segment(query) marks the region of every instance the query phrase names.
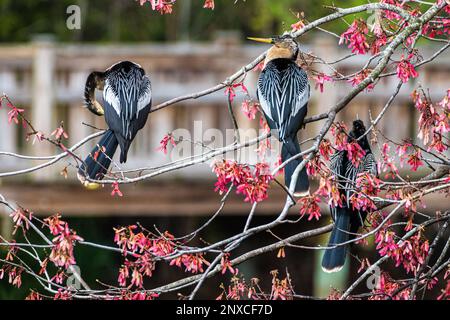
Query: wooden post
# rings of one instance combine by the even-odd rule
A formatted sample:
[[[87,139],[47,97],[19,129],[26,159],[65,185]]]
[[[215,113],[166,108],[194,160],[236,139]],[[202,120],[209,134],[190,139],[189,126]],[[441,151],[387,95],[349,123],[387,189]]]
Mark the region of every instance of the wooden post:
[[[46,135],[50,135],[55,126],[54,120],[54,103],[55,91],[54,82],[55,60],[54,40],[52,36],[48,35],[38,35],[33,40],[34,55],[33,60],[32,75],[32,122],[34,127]],[[50,145],[51,144],[43,143],[33,149],[35,155],[49,155],[54,153]],[[41,181],[51,179],[49,173],[44,170],[39,170],[34,173],[34,178]]]

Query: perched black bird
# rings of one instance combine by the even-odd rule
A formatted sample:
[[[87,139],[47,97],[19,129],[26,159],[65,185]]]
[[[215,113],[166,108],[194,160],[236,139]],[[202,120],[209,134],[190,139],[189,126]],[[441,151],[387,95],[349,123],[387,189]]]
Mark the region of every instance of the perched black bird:
[[[348,241],[355,238],[358,228],[363,225],[367,215],[367,212],[352,209],[349,200],[354,192],[354,187],[357,178],[360,173],[367,172],[377,176],[377,165],[366,135],[360,139],[357,140],[360,147],[365,151],[365,155],[357,167],[348,159],[347,151],[338,151],[332,155],[330,167],[338,182],[340,193],[346,196],[343,207],[330,207],[331,214],[334,221],[334,226],[327,246],[331,247]],[[326,272],[336,272],[341,270],[345,263],[347,250],[347,245],[343,245],[330,249],[326,249],[322,262],[322,269]],[[349,134],[349,142],[354,141],[364,135],[366,129],[362,120],[355,120],[351,131]]]
[[[87,79],[85,89],[85,102],[88,109],[96,115],[104,115],[109,128],[80,167],[78,173],[79,180],[86,186],[94,189],[98,184],[87,182],[86,177],[97,180],[102,178],[107,172],[118,145],[120,145],[120,163],[126,162],[129,148],[138,131],[144,126],[147,120],[151,106],[151,83],[149,78],[138,64],[128,61],[122,61],[108,68],[105,72],[92,72]],[[104,109],[95,98],[95,89],[103,90]]]
[[[251,40],[274,44],[268,51],[264,64],[264,68],[260,75],[258,82],[257,95],[259,100],[267,122],[272,131],[282,143],[281,157],[283,162],[300,153],[301,152],[297,137],[297,133],[304,124],[303,122],[307,112],[307,104],[310,97],[310,87],[306,72],[295,63],[299,52],[299,45],[290,35],[286,34],[285,35],[267,39],[259,38],[247,38]],[[294,191],[294,196],[300,197],[309,194],[309,182],[305,166],[300,172],[297,181]],[[302,158],[298,158],[288,163],[285,167],[285,184],[289,188],[293,173],[302,160]]]

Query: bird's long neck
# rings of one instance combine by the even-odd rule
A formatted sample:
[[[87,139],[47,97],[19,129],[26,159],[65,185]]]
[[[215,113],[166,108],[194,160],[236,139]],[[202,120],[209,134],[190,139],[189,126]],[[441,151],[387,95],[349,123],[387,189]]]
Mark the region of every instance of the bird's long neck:
[[[295,60],[295,58],[293,55],[292,51],[288,48],[283,48],[275,46],[272,46],[268,51],[264,62],[264,66],[265,66],[271,61],[275,59],[284,59]]]

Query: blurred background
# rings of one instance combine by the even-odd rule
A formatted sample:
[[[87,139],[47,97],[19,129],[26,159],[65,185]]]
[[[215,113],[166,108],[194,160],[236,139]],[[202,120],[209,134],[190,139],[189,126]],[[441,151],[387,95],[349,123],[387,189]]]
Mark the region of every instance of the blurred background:
[[[86,76],[93,70],[103,70],[119,60],[131,60],[141,64],[152,79],[154,105],[175,97],[208,88],[219,83],[263,52],[267,47],[247,42],[245,36],[270,36],[288,30],[302,11],[309,22],[330,12],[326,5],[351,6],[366,1],[260,0],[239,1],[217,0],[215,11],[202,9],[203,0],[178,0],[172,14],[163,16],[151,10],[148,2],[142,8],[136,0],[20,0],[0,0],[0,93],[6,93],[40,131],[50,133],[62,122],[69,134],[68,145],[72,145],[95,131],[90,125],[105,129],[104,119],[94,116],[81,105]],[[121,188],[124,198],[111,197],[109,186],[96,191],[86,191],[76,180],[76,170],[70,160],[31,174],[0,180],[0,193],[43,217],[59,212],[84,239],[113,246],[113,227],[139,222],[150,229],[154,226],[178,236],[191,232],[209,218],[219,206],[220,196],[213,191],[214,177],[208,163]],[[232,128],[223,91],[195,100],[183,102],[151,114],[148,124],[138,135],[132,146],[126,168],[158,166],[171,160],[156,150],[163,135],[178,129],[193,133],[195,121],[202,121],[200,136],[209,128],[227,129]],[[248,278],[255,277],[262,279],[262,287],[270,288],[270,270],[278,269],[283,277],[287,268],[291,274],[296,292],[307,295],[327,296],[331,285],[340,289],[357,276],[358,261],[351,258],[344,271],[330,277],[320,270],[321,251],[286,249],[286,259],[276,259],[276,252],[267,254],[239,266],[239,270]],[[404,86],[395,102],[379,125],[385,134],[396,141],[416,136],[418,116],[409,95],[418,84],[425,83],[434,102],[442,99],[450,79],[450,56],[446,53],[420,69],[420,76]],[[78,245],[75,254],[83,276],[95,288],[95,280],[115,284],[122,256]],[[222,213],[211,226],[201,234],[202,239],[212,242],[239,232],[245,223],[250,207],[240,196],[231,195]],[[360,94],[338,117],[349,125],[356,116],[368,121],[370,112],[375,116],[383,107],[397,83],[397,78],[383,78],[373,92]],[[7,124],[7,110],[3,107],[0,111],[0,150],[37,156],[57,154],[58,150],[44,143],[26,141],[24,127]],[[350,53],[344,46],[337,46],[338,38],[317,31],[309,33],[300,39],[302,49],[328,61],[333,61]],[[325,85],[325,93],[313,89],[309,110],[310,115],[325,111],[349,91],[351,84],[341,82]],[[285,197],[281,189],[273,184],[267,200],[259,206],[254,224],[267,222],[279,213]],[[146,284],[148,288],[181,278],[184,273],[173,267],[157,266],[154,277]],[[329,223],[328,209],[324,207],[320,222],[304,222],[273,230],[281,237]],[[29,288],[39,288],[35,282],[26,279],[20,290],[13,288],[4,280],[0,282],[0,299],[25,297]],[[0,172],[22,169],[40,163],[8,157],[0,157]],[[68,6],[76,4],[81,8],[81,29],[69,30],[66,24]],[[345,73],[357,71],[366,61],[367,56],[357,56],[338,64],[339,71]],[[240,103],[245,97],[240,94],[233,103],[241,128],[258,128],[258,120],[248,120],[240,111]],[[260,235],[251,239],[239,248],[236,254],[273,242],[271,235]],[[211,278],[198,297],[213,298],[220,294],[219,284],[226,278]],[[326,25],[328,30],[341,34],[354,17]],[[245,83],[253,98],[258,73],[253,71],[246,76]],[[431,56],[438,47],[427,42],[418,44],[425,59]],[[1,214],[1,235],[8,238],[12,228],[10,221]],[[357,247],[355,252],[362,256],[375,258],[374,246]],[[313,137],[321,124],[314,123],[301,132],[301,138]],[[424,211],[431,212],[449,207],[444,203],[431,201]],[[307,246],[326,242],[326,235],[305,241]],[[96,141],[92,141],[79,149],[79,154],[86,155]],[[332,73],[321,65],[313,65],[316,71]],[[59,173],[67,166],[68,178]],[[291,213],[298,216],[298,208],[294,208]]]

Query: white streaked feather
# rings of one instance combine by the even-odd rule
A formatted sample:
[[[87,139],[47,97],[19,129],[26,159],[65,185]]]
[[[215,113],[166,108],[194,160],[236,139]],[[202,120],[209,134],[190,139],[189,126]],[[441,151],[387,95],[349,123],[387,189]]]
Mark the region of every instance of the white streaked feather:
[[[119,117],[120,117],[121,111],[120,103],[118,98],[111,86],[108,79],[106,79],[104,88],[103,95],[104,100],[112,106],[116,112]]]
[[[146,74],[143,78],[143,81],[141,85],[141,89],[139,93],[139,99],[138,97],[137,107],[136,118],[138,118],[139,114],[139,112],[143,109],[149,104],[150,104],[152,96],[151,93],[151,83],[149,78]]]
[[[308,102],[310,95],[308,80],[305,72],[300,68],[294,64],[281,71],[273,64],[268,64],[258,80],[258,87],[257,91],[261,107],[266,117],[272,120],[276,127],[271,129],[277,129],[280,141],[287,137],[287,131],[290,126],[291,118],[295,117],[298,113]]]

